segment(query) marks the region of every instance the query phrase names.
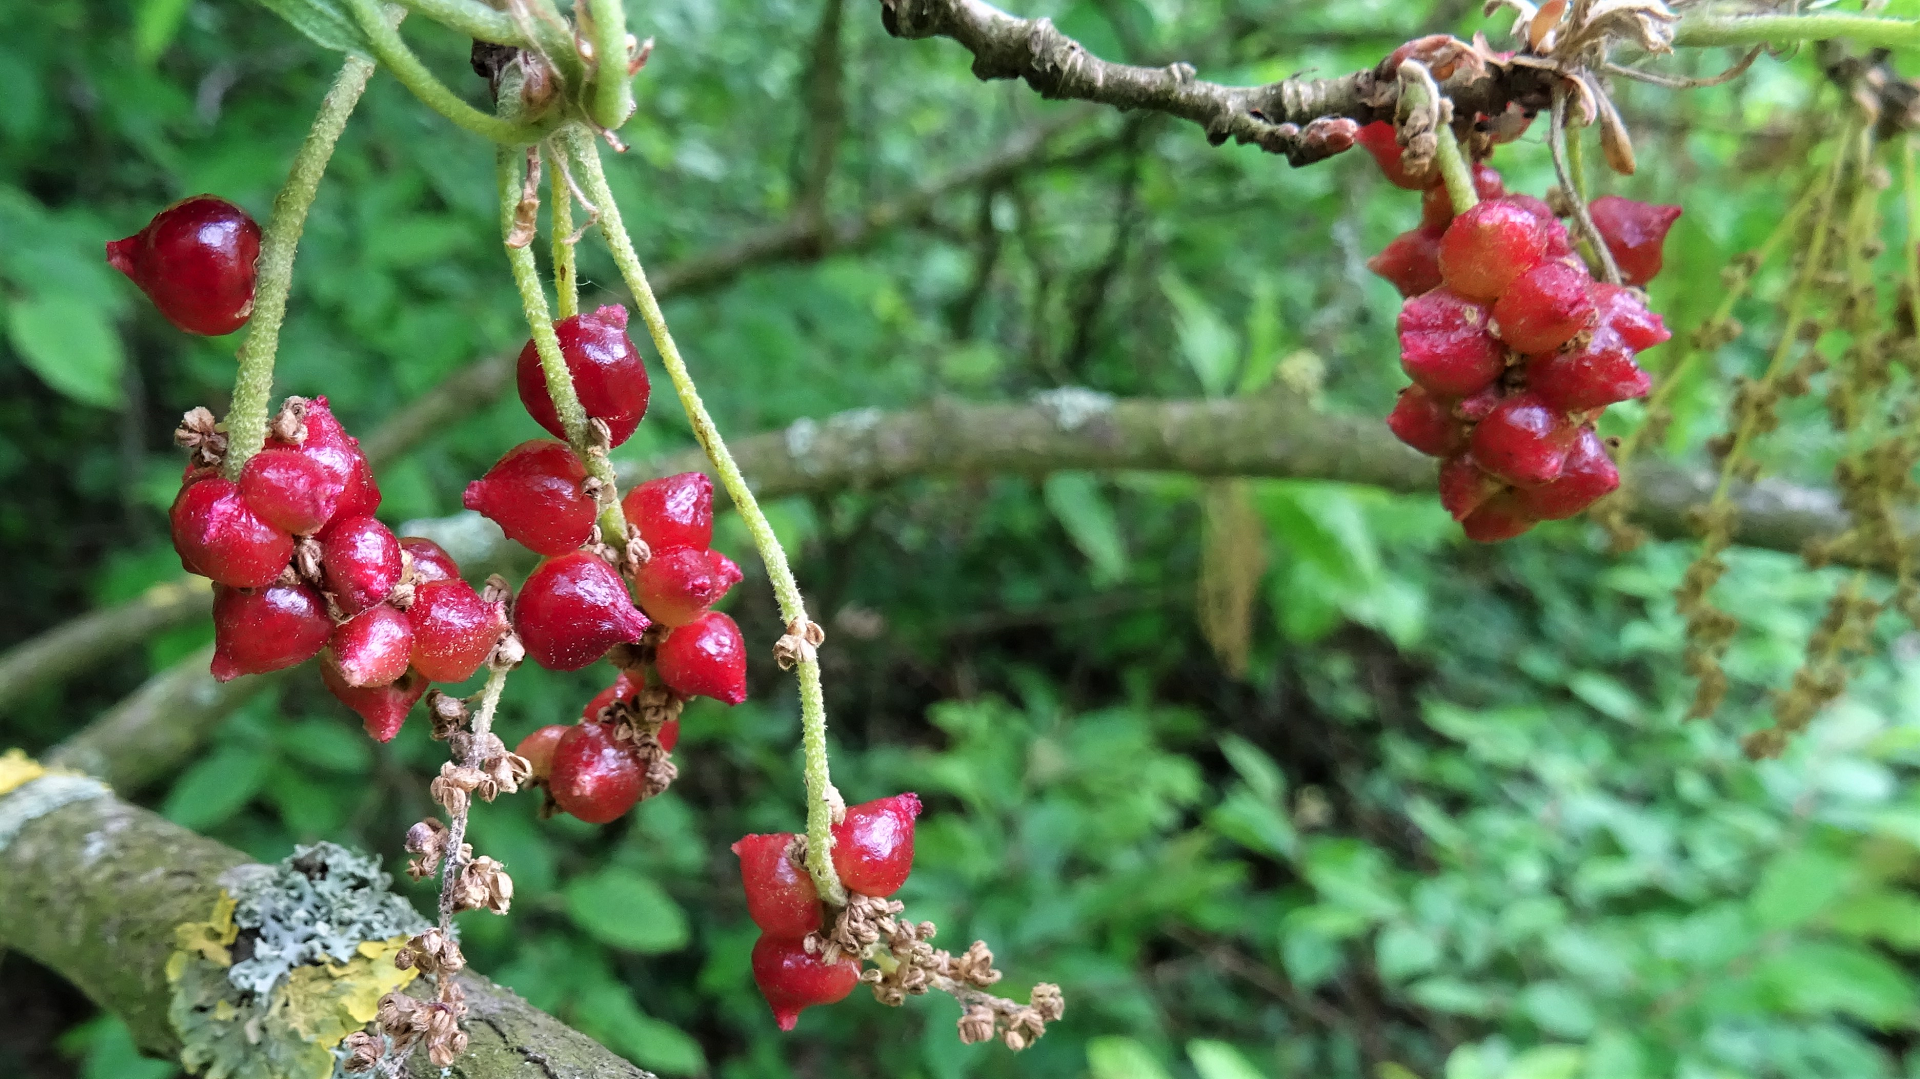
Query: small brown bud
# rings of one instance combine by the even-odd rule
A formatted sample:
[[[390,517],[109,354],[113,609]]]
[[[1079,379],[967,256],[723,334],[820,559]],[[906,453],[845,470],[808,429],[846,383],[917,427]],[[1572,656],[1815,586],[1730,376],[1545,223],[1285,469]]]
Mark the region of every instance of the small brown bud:
[[[361,1029],[350,1034],[340,1043],[347,1054],[341,1068],[347,1073],[359,1073],[373,1070],[384,1054],[384,1047],[380,1036]]]
[[[993,1039],[995,1030],[995,1016],[992,1008],[982,1005],[977,1005],[967,1009],[960,1018],[958,1024],[960,1041],[964,1044],[976,1044]]]

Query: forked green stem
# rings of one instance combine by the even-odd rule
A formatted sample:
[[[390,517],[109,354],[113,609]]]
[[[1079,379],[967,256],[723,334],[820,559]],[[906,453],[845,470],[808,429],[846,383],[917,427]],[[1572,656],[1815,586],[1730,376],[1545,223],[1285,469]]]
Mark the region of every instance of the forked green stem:
[[[263,233],[256,269],[255,300],[248,331],[237,352],[238,370],[227,419],[228,451],[223,468],[228,478],[237,479],[246,461],[264,446],[269,420],[268,414],[279,333],[284,320],[295,255],[306,217],[335,147],[375,68],[371,61],[350,54],[323,100],[318,114],[292,165]]]
[[[527,44],[511,16],[478,0],[398,0],[407,8],[430,20],[477,40],[505,45],[520,46]]]
[[[699,441],[744,522],[767,569],[785,623],[803,630],[810,625],[803,599],[781,545],[719,433],[690,376],[632,244],[610,190],[593,140],[583,128],[570,125],[559,133],[573,168],[599,213],[599,227],[628,286]],[[831,827],[838,797],[831,784],[826,741],[826,715],[818,661],[808,648],[796,663],[803,730],[803,749],[807,790],[807,867],[819,893],[833,903],[845,903],[845,892],[831,864]]]
[[[375,56],[414,96],[456,125],[501,145],[522,146],[538,141],[554,121],[529,124],[516,123],[481,111],[468,104],[435,77],[413,53],[394,25],[385,17],[380,0],[345,0]],[[555,109],[549,116],[558,116]]]

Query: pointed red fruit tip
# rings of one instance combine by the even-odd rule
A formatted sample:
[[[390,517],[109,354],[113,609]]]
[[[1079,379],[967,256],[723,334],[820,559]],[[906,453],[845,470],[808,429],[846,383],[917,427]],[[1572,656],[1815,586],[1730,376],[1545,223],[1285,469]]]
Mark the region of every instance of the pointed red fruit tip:
[[[1474,542],[1491,543],[1513,538],[1529,531],[1538,521],[1520,505],[1517,492],[1508,491],[1492,497],[1461,522],[1465,535]]]
[[[843,821],[833,826],[833,860],[836,873],[848,889],[859,894],[885,898],[902,887],[912,868],[914,823],[922,808],[916,794],[909,792],[847,808]]]
[[[549,440],[530,440],[508,450],[481,479],[469,484],[463,495],[463,506],[494,520],[508,537],[539,554],[560,555],[581,547],[591,536],[598,510],[596,502],[581,490],[587,475],[584,465],[565,443]]]
[[[387,686],[357,687],[349,685],[334,663],[323,661],[320,666],[323,684],[342,703],[361,717],[367,734],[379,743],[389,743],[402,727],[410,709],[424,694],[429,686],[426,680],[410,672]]]
[[[801,939],[763,934],[755,943],[751,957],[753,978],[769,1005],[781,1031],[792,1031],[800,1013],[806,1007],[834,1003],[844,999],[858,983],[859,967],[855,961],[844,958],[831,965],[808,953]]]
[[[638,642],[652,622],[634,606],[624,581],[605,561],[590,552],[575,552],[545,561],[532,572],[516,598],[512,621],[531,659],[550,670],[577,670],[599,659],[616,644]]]
[[[1640,286],[1651,280],[1663,267],[1663,249],[1666,236],[1683,211],[1679,206],[1650,204],[1610,195],[1593,200],[1588,206],[1594,224],[1612,254],[1626,284]]]
[[[690,696],[706,696],[730,705],[746,700],[746,656],[744,642],[736,623],[723,612],[709,612],[695,620],[671,630],[656,652],[656,669],[663,682],[677,692]]]
[[[1423,226],[1399,235],[1365,263],[1369,270],[1390,283],[1405,297],[1414,297],[1440,286],[1441,278],[1438,263],[1439,230]]]
[[[1429,456],[1446,457],[1461,452],[1466,447],[1468,428],[1454,416],[1447,400],[1429,394],[1419,385],[1404,388],[1387,418],[1388,427],[1403,443]]]

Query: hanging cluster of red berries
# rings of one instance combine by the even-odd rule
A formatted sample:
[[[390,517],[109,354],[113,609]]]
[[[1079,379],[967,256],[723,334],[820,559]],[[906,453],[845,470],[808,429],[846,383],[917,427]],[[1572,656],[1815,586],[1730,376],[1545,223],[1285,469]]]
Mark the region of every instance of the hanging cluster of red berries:
[[[1472,168],[1478,203],[1457,217],[1440,178],[1408,175],[1391,124],[1363,127],[1360,138],[1395,185],[1424,191],[1422,224],[1390,242],[1368,265],[1406,296],[1398,321],[1402,367],[1414,384],[1404,390],[1386,422],[1397,437],[1420,452],[1444,459],[1437,479],[1441,501],[1470,538],[1488,543],[1520,535],[1540,521],[1570,518],[1619,486],[1619,474],[1593,424],[1608,405],[1646,395],[1651,381],[1634,357],[1672,336],[1636,289],[1594,280],[1565,228],[1546,204],[1527,195],[1506,193],[1498,172],[1478,163]],[[1589,210],[1627,285],[1642,286],[1660,269],[1664,239],[1680,210],[1611,196],[1595,200]]]
[[[842,1001],[860,980],[859,957],[835,956],[829,961],[822,938],[826,909],[804,865],[804,838],[792,833],[748,835],[731,846],[739,858],[749,916],[762,932],[752,951],[752,973],[781,1030],[792,1030],[803,1008]],[[912,867],[914,826],[922,807],[917,796],[911,792],[846,808],[843,821],[833,826],[832,866],[843,885],[852,896],[887,898],[903,885]]]

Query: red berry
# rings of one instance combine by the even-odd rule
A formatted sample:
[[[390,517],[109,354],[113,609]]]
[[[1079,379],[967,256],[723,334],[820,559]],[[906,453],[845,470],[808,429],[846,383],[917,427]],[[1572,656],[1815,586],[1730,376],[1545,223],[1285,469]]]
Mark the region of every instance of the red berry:
[[[672,629],[656,651],[656,668],[662,681],[676,692],[689,696],[706,696],[730,705],[746,700],[746,661],[744,641],[735,622],[723,612],[709,612],[694,621]]]
[[[1444,183],[1436,183],[1426,189],[1422,199],[1422,227],[1434,230],[1436,235],[1450,223],[1455,215],[1450,194]],[[1505,193],[1504,182],[1497,171],[1483,164],[1474,164],[1472,174],[1477,197],[1483,201],[1501,198]]]
[[[795,856],[794,843],[796,836],[790,833],[748,835],[731,845],[731,849],[740,859],[741,873],[750,919],[765,933],[781,937],[798,938],[820,929],[823,923],[822,905],[812,880]]]
[[[183,486],[171,508],[170,521],[173,545],[185,569],[234,588],[260,588],[277,581],[293,556],[293,537],[260,517],[247,504],[236,484],[218,475],[210,475]]]
[[[609,424],[613,446],[619,446],[631,436],[647,410],[650,392],[649,378],[639,352],[625,332],[628,316],[624,306],[608,305],[588,314],[576,315],[559,321],[554,327],[579,400],[589,418],[600,418]],[[519,395],[529,414],[548,432],[561,439],[567,437],[549,394],[539,356],[532,341],[527,342],[518,359],[517,380]]]
[[[345,484],[336,480],[322,464],[292,449],[267,447],[247,460],[238,482],[241,493],[250,508],[275,527],[297,535],[312,535],[332,518],[345,491]]]
[[[653,548],[682,547],[706,548],[712,545],[713,489],[711,480],[702,472],[689,472],[648,481],[632,489],[622,501],[626,518],[639,529],[642,537]]]
[[[709,551],[716,578],[720,583],[723,593],[734,585],[740,583],[744,578],[741,568],[725,554],[718,551]]]
[[[1474,424],[1484,419],[1505,398],[1502,386],[1490,385],[1482,390],[1459,401],[1453,408],[1453,414],[1463,422],[1469,424]]]
[[[1499,336],[1510,349],[1525,353],[1543,353],[1557,349],[1595,322],[1595,305],[1588,293],[1592,281],[1583,264],[1577,268],[1567,260],[1553,260],[1540,263],[1516,279],[1494,305],[1491,313]]]
[[[349,685],[339,670],[331,662],[323,662],[320,667],[323,683],[334,696],[362,718],[367,733],[380,743],[389,742],[398,732],[411,708],[428,689],[428,681],[411,672],[388,685],[359,687]]]
[[[304,584],[276,584],[257,590],[216,587],[213,606],[215,650],[210,669],[217,681],[225,682],[244,674],[261,674],[293,666],[312,658],[324,647],[334,627],[321,596]]]
[[[1404,148],[1399,144],[1394,124],[1383,121],[1376,121],[1360,127],[1356,139],[1374,158],[1389,182],[1399,187],[1411,190],[1424,190],[1435,176],[1432,171],[1417,177],[1407,174],[1403,165]]]
[[[697,619],[715,602],[722,597],[727,589],[721,582],[709,552],[703,549],[678,547],[653,550],[651,559],[641,568],[634,581],[634,589],[642,608],[654,622],[669,626],[680,626]]]
[[[1672,334],[1665,326],[1662,317],[1648,309],[1642,296],[1633,290],[1603,282],[1595,282],[1590,288],[1598,313],[1599,324],[1618,334],[1626,345],[1637,352],[1648,350],[1670,339]]]
[[[633,753],[614,741],[610,725],[587,721],[568,728],[556,744],[552,754],[548,783],[550,792],[561,809],[588,823],[607,823],[621,816],[640,799],[644,771]]]
[[[419,537],[400,537],[399,542],[402,549],[410,558],[414,583],[421,584],[460,578],[460,569],[456,561],[439,545],[433,541]]]
[[[1470,439],[1471,451],[1477,463],[1490,474],[1516,486],[1537,486],[1557,479],[1579,430],[1565,415],[1529,391],[1508,397],[1475,427]]]
[[[358,440],[347,433],[331,411],[326,398],[322,396],[306,400],[302,409],[302,420],[307,435],[298,445],[276,438],[269,439],[269,447],[290,448],[319,464],[343,490],[334,512],[336,518],[371,516],[380,506],[381,494],[369,463],[360,449]]]
[[[637,642],[651,623],[633,604],[623,581],[607,563],[589,552],[575,552],[545,561],[528,577],[515,602],[513,621],[530,658],[551,670],[577,670],[599,659],[615,644]]]
[[[1466,445],[1467,427],[1453,415],[1448,402],[1430,395],[1418,385],[1403,388],[1387,420],[1388,427],[1403,443],[1429,456],[1444,457],[1460,452]]]
[[[533,779],[544,780],[550,776],[552,761],[559,742],[573,727],[569,725],[555,724],[541,727],[529,734],[519,743],[514,752],[529,762]]]
[[[1397,320],[1403,371],[1431,394],[1442,397],[1466,397],[1490,385],[1505,368],[1505,349],[1490,331],[1488,308],[1444,288],[1405,301]]]
[[[645,684],[644,675],[636,677],[632,672],[621,670],[613,684],[596,694],[582,710],[582,721],[592,721],[601,719],[601,711],[616,701],[631,703]]]
[[[1650,376],[1635,363],[1633,350],[1626,346],[1614,330],[1603,326],[1595,331],[1588,343],[1579,349],[1530,357],[1526,369],[1528,388],[1551,406],[1564,412],[1582,412],[1646,395],[1651,385]]]
[[[1501,196],[1500,201],[1525,210],[1539,223],[1545,238],[1545,247],[1541,257],[1549,259],[1569,256],[1574,253],[1572,239],[1565,226],[1546,203],[1531,195],[1516,193]]]
[[[1538,521],[1518,503],[1518,492],[1509,490],[1491,497],[1461,522],[1464,532],[1468,538],[1477,542],[1490,543],[1515,537],[1531,529]]]
[[[413,632],[407,615],[388,605],[380,604],[364,611],[335,627],[329,641],[332,661],[347,684],[356,687],[386,686],[404,675],[408,669],[413,642]]]
[[[1470,454],[1461,454],[1444,461],[1438,472],[1438,493],[1443,506],[1456,521],[1461,521],[1489,499],[1505,488],[1504,484],[1480,468]]]
[[[509,626],[499,605],[487,602],[463,580],[457,579],[427,582],[418,586],[407,615],[412,631],[411,664],[428,681],[448,683],[464,681],[481,665]]]
[[[751,956],[753,978],[772,1010],[781,1031],[791,1031],[797,1023],[799,1012],[810,1006],[835,1003],[845,998],[859,982],[859,963],[845,957],[830,965],[807,952],[801,939],[763,935],[756,941]]]
[[[914,823],[922,808],[916,794],[910,792],[846,808],[844,820],[832,826],[834,867],[843,884],[851,891],[875,897],[889,897],[904,884],[912,866]]]
[[[565,443],[534,439],[510,449],[482,479],[469,484],[462,499],[466,508],[478,511],[498,523],[508,537],[541,554],[558,555],[578,549],[591,538],[599,507],[581,488],[587,474],[584,465]]]
[[[1565,462],[1559,479],[1542,487],[1517,492],[1517,501],[1529,514],[1542,520],[1558,520],[1572,517],[1618,487],[1620,480],[1618,470],[1608,454],[1605,444],[1591,428],[1583,428]]]
[[[211,336],[230,334],[247,322],[254,304],[255,268],[262,233],[254,220],[238,207],[215,196],[199,195],[179,201],[159,212],[138,234],[106,244],[107,262],[136,283],[170,322],[185,332]]]
[[[1446,287],[1468,298],[1491,301],[1498,298],[1513,280],[1540,261],[1546,246],[1546,231],[1530,211],[1505,200],[1482,202],[1456,217],[1441,238],[1439,249],[1439,265]]]
[[[321,560],[326,587],[342,611],[350,615],[383,602],[400,581],[402,570],[401,548],[398,540],[384,524],[369,516],[335,518],[319,539],[322,550]]]
[[[1441,280],[1438,264],[1440,230],[1424,227],[1401,233],[1366,263],[1369,269],[1395,286],[1403,297],[1413,297],[1439,287]]]
[[[1668,232],[1682,212],[1679,206],[1649,204],[1611,195],[1593,200],[1588,207],[1595,226],[1615,260],[1626,284],[1643,286],[1659,272],[1663,264],[1663,245]]]

